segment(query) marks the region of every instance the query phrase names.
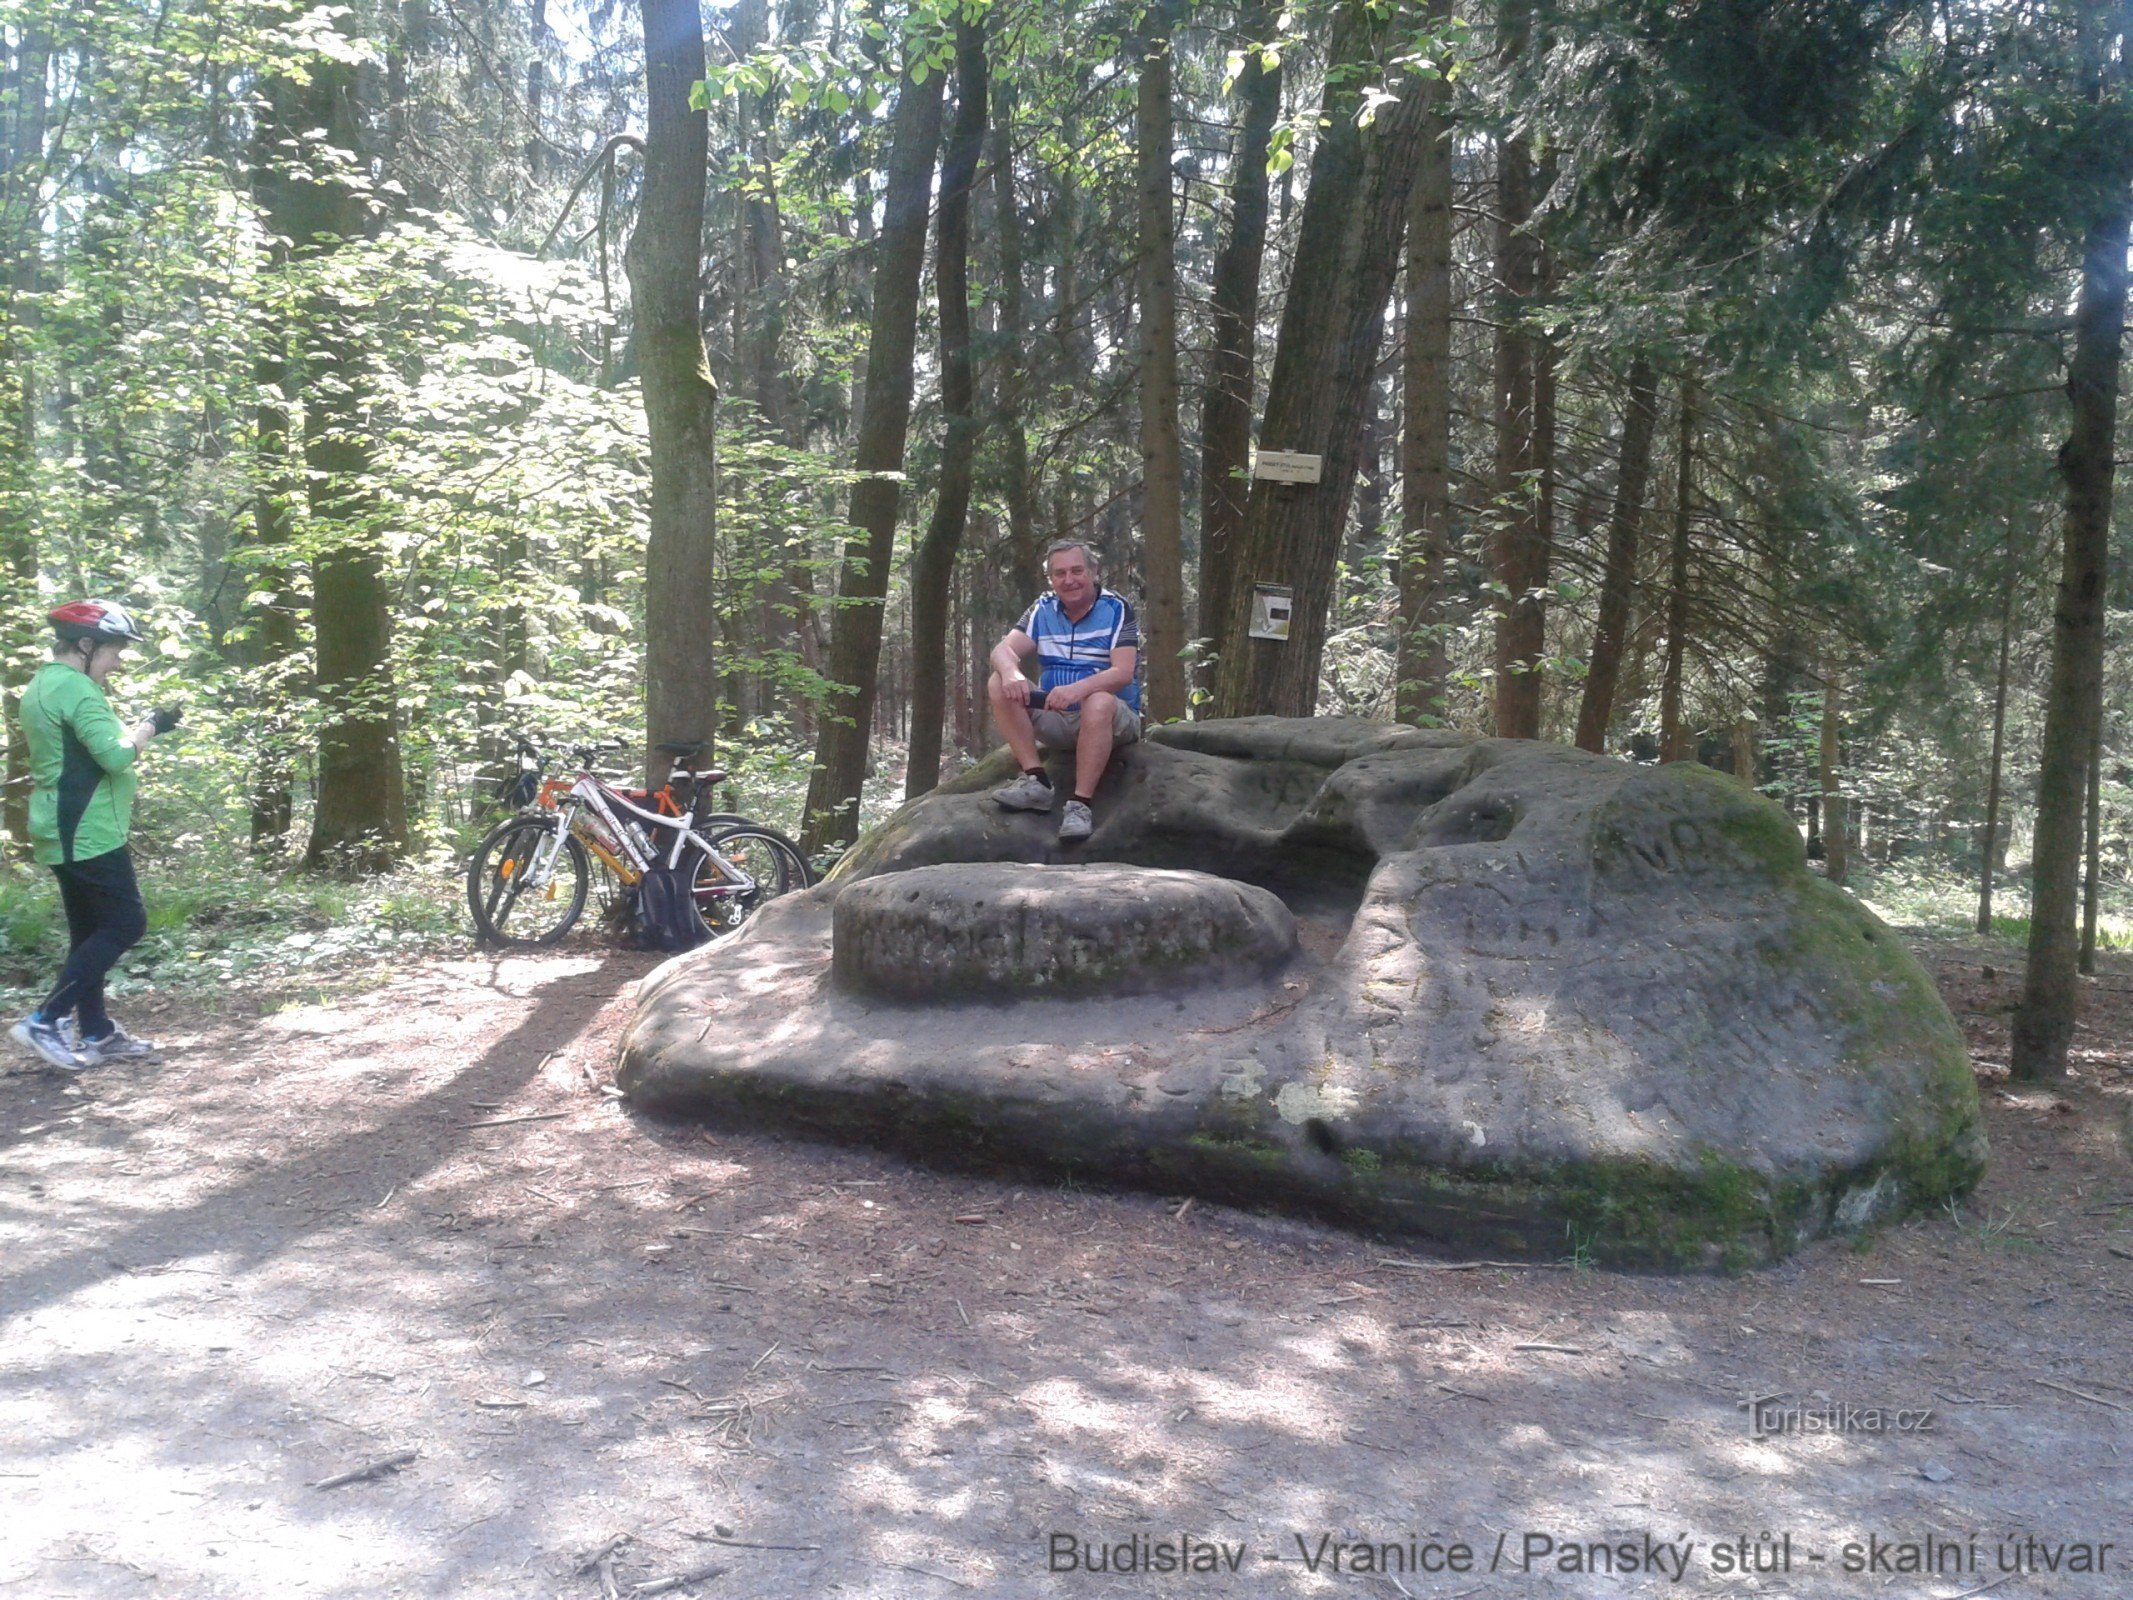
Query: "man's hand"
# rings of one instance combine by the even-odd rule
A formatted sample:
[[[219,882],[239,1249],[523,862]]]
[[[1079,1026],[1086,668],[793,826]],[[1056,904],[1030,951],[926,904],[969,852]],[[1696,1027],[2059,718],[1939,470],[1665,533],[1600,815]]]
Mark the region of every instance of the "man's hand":
[[[1086,679],[1073,683],[1060,685],[1046,695],[1043,704],[1046,709],[1056,712],[1065,712],[1079,704],[1090,691]]]
[[[151,741],[156,737],[157,731],[153,717],[143,717],[129,732],[129,739],[137,751],[144,750]]]

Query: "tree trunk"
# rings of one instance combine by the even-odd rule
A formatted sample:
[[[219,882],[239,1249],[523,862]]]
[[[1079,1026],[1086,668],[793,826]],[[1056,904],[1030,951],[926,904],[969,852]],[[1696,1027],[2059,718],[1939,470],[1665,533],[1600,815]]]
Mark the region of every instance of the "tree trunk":
[[[1523,323],[1539,285],[1539,243],[1531,230],[1534,178],[1530,143],[1522,133],[1498,141],[1495,258],[1498,286],[1494,380],[1496,452],[1494,489],[1498,522],[1492,571],[1500,589],[1494,641],[1494,726],[1497,737],[1538,737],[1540,700],[1534,635],[1545,619],[1533,591],[1535,570],[1546,566],[1539,523],[1535,340]],[[1515,66],[1525,47],[1530,20],[1522,0],[1506,5],[1504,56]]]
[[[1985,936],[1992,932],[1992,901],[1999,846],[2005,719],[2014,600],[2017,588],[2019,568],[2010,530],[2006,574],[2003,587],[1986,813],[1982,843],[1982,859],[1976,931]]]
[[[1745,787],[1754,790],[1758,785],[1757,757],[1753,719],[1744,714],[1736,718],[1732,738],[1732,750],[1734,774]]]
[[[1828,881],[1842,885],[1848,876],[1849,847],[1847,833],[1846,802],[1839,788],[1839,767],[1841,756],[1841,725],[1839,688],[1834,668],[1825,668],[1824,696],[1819,734],[1819,778],[1821,833]]]
[[[857,444],[849,520],[858,533],[844,547],[838,606],[833,617],[829,669],[833,690],[819,731],[806,805],[802,844],[811,853],[855,839],[866,764],[912,392],[917,308],[933,172],[940,139],[943,74],[929,72],[917,83],[907,56],[896,107],[883,223],[878,237],[864,405]]]
[[[1182,465],[1179,433],[1173,180],[1172,39],[1174,0],[1156,0],[1146,19],[1136,100],[1136,138],[1138,181],[1138,243],[1136,280],[1140,307],[1139,372],[1142,479],[1142,553],[1144,568],[1144,620],[1141,656],[1145,671],[1145,712],[1150,722],[1180,720],[1187,709],[1182,653],[1186,644],[1182,557]]]
[[[2115,464],[2113,448],[2126,306],[2130,200],[2122,186],[2089,235],[2075,320],[2075,344],[2067,384],[2072,413],[2072,431],[2058,458],[2067,498],[2036,816],[2029,947],[2023,997],[2012,1021],[2011,1077],[2027,1080],[2063,1079],[2078,1006],[2078,904],[2084,804],[2101,700],[2106,574]]]
[[[541,134],[545,84],[545,53],[549,35],[547,24],[547,0],[532,0],[529,30],[529,57],[525,78],[525,99],[529,134],[523,146],[523,156],[531,186],[538,187],[546,170],[546,150]]]
[[[1581,700],[1575,742],[1580,749],[1603,754],[1613,715],[1615,693],[1628,632],[1657,415],[1657,381],[1648,357],[1635,356],[1629,374],[1615,498],[1612,510],[1591,659]]]
[[[1011,83],[994,96],[996,108],[991,138],[994,190],[994,231],[997,249],[999,362],[995,383],[998,428],[1003,450],[1003,491],[1008,513],[1008,562],[1017,586],[1034,585],[1041,569],[1043,540],[1038,530],[1026,432],[1027,333],[1023,277],[1023,226],[1014,184],[1013,135],[1014,98]]]
[[[1381,106],[1368,128],[1357,125],[1364,64],[1373,59],[1377,24],[1368,6],[1349,0],[1336,13],[1321,134],[1313,157],[1295,258],[1309,274],[1287,294],[1261,434],[1262,446],[1319,455],[1322,469],[1315,485],[1254,481],[1235,565],[1236,583],[1217,647],[1216,715],[1311,714],[1315,708],[1332,581],[1355,479],[1365,405],[1382,344],[1385,307],[1398,266],[1425,107],[1420,79],[1407,80],[1397,101]],[[1246,637],[1255,584],[1285,585],[1293,590],[1290,632],[1285,641]]]
[[[1221,634],[1234,592],[1234,550],[1244,525],[1249,497],[1250,450],[1260,283],[1268,219],[1267,155],[1282,96],[1281,66],[1266,67],[1258,51],[1250,51],[1236,85],[1242,106],[1231,170],[1229,232],[1213,265],[1209,311],[1211,351],[1202,411],[1200,578],[1198,634],[1209,641]],[[1246,25],[1265,32],[1266,12],[1254,11]],[[1204,666],[1200,674],[1203,685],[1211,675]]]
[[[1060,360],[1066,372],[1078,375],[1096,371],[1097,355],[1090,317],[1081,302],[1081,199],[1074,163],[1061,163],[1054,171],[1055,189],[1049,229],[1057,252],[1053,264],[1056,286],[1054,333]],[[1070,106],[1061,121],[1064,148],[1077,150],[1082,147],[1082,123],[1078,111]]]
[[[952,587],[948,634],[953,645],[948,678],[952,693],[950,706],[955,748],[966,757],[973,755],[977,732],[971,668],[973,661],[985,653],[976,636],[974,573],[968,563],[957,569]]]
[[[935,250],[935,279],[938,298],[942,404],[945,434],[935,507],[912,562],[910,577],[911,657],[911,732],[906,777],[907,798],[929,792],[938,782],[946,707],[949,601],[956,557],[965,536],[977,439],[968,289],[969,219],[972,186],[983,150],[987,126],[987,77],[984,25],[959,13],[956,28],[956,113],[943,156]]]
[[[711,740],[717,731],[717,660],[715,384],[710,373],[702,332],[701,259],[708,148],[708,113],[690,107],[691,89],[705,74],[704,46],[697,0],[640,0],[647,62],[647,125],[639,215],[625,251],[650,447],[651,495],[645,574],[646,741],[643,766],[649,782],[662,778],[668,764],[655,749],[661,742]]]
[[[1693,753],[1693,738],[1684,724],[1682,702],[1689,615],[1689,591],[1696,383],[1692,377],[1682,379],[1677,457],[1678,466],[1676,512],[1671,545],[1666,630],[1667,639],[1661,690],[1661,761],[1689,760]]]
[[[747,290],[742,303],[740,359],[752,398],[771,437],[790,450],[805,448],[803,409],[783,354],[788,286],[784,267],[785,247],[772,139],[776,111],[771,93],[742,92],[735,101],[748,177],[741,205]],[[748,565],[764,574],[755,597],[755,626],[763,649],[798,659],[809,670],[819,669],[812,612],[816,598],[805,553],[776,548],[749,553]],[[745,55],[767,42],[769,0],[750,0],[734,9],[735,49]],[[763,710],[777,710],[775,671],[751,671],[751,695]],[[812,704],[803,697],[794,708],[796,727],[812,732]]]
[[[1543,727],[1546,643],[1547,591],[1552,569],[1557,508],[1557,355],[1544,333],[1529,336],[1533,369],[1533,419],[1532,432],[1533,498],[1529,516],[1519,527],[1520,537],[1510,556],[1514,599],[1504,636],[1510,654],[1508,683],[1519,737],[1541,738]],[[1548,273],[1544,256],[1539,293],[1548,294]]]
[[[383,509],[367,485],[371,462],[365,359],[369,338],[358,309],[339,302],[330,286],[314,286],[303,302],[303,449],[309,515],[323,548],[313,557],[312,612],[318,693],[323,712],[317,748],[317,797],[304,865],[317,870],[378,871],[388,867],[406,848],[407,822],[391,658],[390,594],[383,577]],[[325,256],[370,232],[375,214],[368,204],[357,71],[339,59],[312,61],[308,83],[288,89],[298,143],[285,181],[295,266],[319,268]],[[354,25],[344,16],[335,26],[347,36]]]
[[[1389,398],[1375,381],[1366,388],[1354,507],[1342,560],[1353,580],[1362,573],[1382,534],[1389,486],[1385,461],[1387,421],[1385,413]],[[1396,342],[1400,336],[1396,327],[1393,336]]]
[[[2095,739],[2091,747],[2086,800],[2086,831],[2082,921],[2078,968],[2081,975],[2094,976],[2096,969],[2095,961],[2100,892],[2100,858],[2102,718],[2100,705],[2096,717]]]
[[[270,855],[283,849],[293,818],[291,729],[287,726],[297,689],[291,668],[300,648],[300,598],[295,592],[289,547],[294,533],[294,508],[304,488],[290,445],[291,419],[298,394],[289,359],[290,328],[279,302],[264,307],[264,326],[255,363],[253,534],[244,558],[247,593],[261,597],[246,606],[243,658],[254,672],[258,714],[251,739],[249,786],[250,845],[257,854]],[[299,92],[290,79],[274,78],[265,83],[264,105],[255,122],[251,154],[253,194],[270,237],[263,258],[269,283],[283,282],[289,265],[289,240],[300,237],[303,219],[291,213],[290,160],[303,129],[289,121],[289,97]]]
[[[1403,376],[1402,529],[1397,571],[1400,622],[1396,652],[1396,718],[1403,722],[1442,727],[1448,714],[1448,661],[1445,607],[1451,548],[1451,493],[1450,470],[1452,359],[1453,156],[1451,123],[1444,112],[1447,86],[1435,81],[1425,87],[1426,105],[1407,241],[1407,346]]]
[[[14,53],[4,171],[0,176],[0,232],[6,300],[0,319],[1,442],[6,458],[0,465],[0,566],[17,598],[0,617],[0,723],[4,723],[6,759],[0,778],[0,831],[5,841],[27,850],[30,779],[27,746],[17,717],[21,693],[35,670],[42,630],[37,608],[20,602],[36,593],[39,552],[37,461],[38,388],[35,344],[43,264],[41,184],[44,173],[50,45],[42,27],[22,26]]]

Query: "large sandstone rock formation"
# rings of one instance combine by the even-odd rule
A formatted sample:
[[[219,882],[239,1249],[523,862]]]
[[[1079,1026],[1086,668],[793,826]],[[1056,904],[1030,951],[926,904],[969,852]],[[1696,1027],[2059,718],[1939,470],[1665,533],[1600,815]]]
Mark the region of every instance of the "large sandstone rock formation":
[[[1924,973],[1889,930],[1847,894],[1808,874],[1798,834],[1777,806],[1694,764],[1644,768],[1555,746],[1339,720],[1262,718],[1167,727],[1123,752],[1098,799],[1094,837],[1061,847],[1054,818],[999,811],[984,792],[1011,774],[1002,754],[872,830],[821,888],[773,902],[739,935],[674,961],[648,984],[626,1044],[620,1082],[637,1105],[892,1145],[937,1159],[1007,1165],[1314,1212],[1488,1253],[1668,1264],[1747,1263],[1937,1201],[1973,1183],[1985,1157],[1973,1081],[1959,1034]],[[1084,935],[1108,928],[1128,953],[1107,969]]]

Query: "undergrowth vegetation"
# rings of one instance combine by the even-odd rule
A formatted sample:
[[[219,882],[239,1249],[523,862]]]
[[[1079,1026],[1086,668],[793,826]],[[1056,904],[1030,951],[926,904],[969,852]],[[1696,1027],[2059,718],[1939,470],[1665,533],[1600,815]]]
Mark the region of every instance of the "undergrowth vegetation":
[[[149,922],[147,935],[123,958],[108,982],[115,1003],[144,989],[194,994],[233,989],[274,988],[298,981],[344,981],[471,947],[455,859],[441,850],[381,877],[352,881],[262,870],[241,858],[208,861],[197,853],[138,864]],[[65,919],[50,876],[41,870],[0,876],[0,1007],[15,1015],[42,999],[64,959],[68,943]]]

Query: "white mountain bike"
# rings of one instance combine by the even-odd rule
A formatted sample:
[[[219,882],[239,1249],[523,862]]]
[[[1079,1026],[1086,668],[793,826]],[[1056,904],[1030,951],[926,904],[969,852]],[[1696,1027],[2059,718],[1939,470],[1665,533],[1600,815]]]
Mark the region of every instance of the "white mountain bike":
[[[595,755],[623,748],[618,744],[580,745],[569,751],[572,776],[546,776],[547,757],[528,739],[519,735],[520,791],[529,807],[494,827],[475,851],[466,873],[469,904],[480,939],[501,946],[542,947],[560,943],[577,923],[587,901],[595,861],[627,891],[656,865],[677,870],[691,885],[691,900],[707,931],[713,936],[736,929],[768,899],[812,885],[814,877],[796,844],[775,829],[736,814],[709,810],[713,789],[727,774],[688,766],[702,744],[664,744],[658,748],[675,762],[667,784],[659,790],[629,790],[602,781],[591,768]]]

